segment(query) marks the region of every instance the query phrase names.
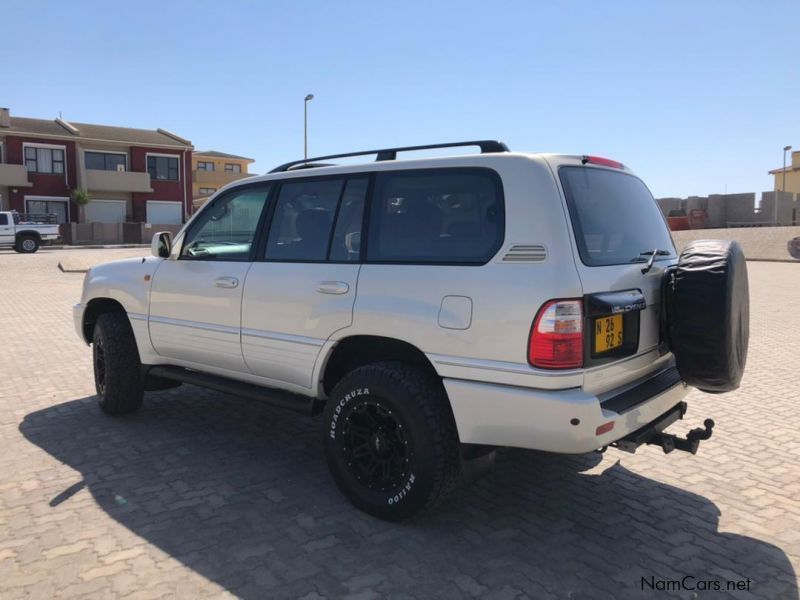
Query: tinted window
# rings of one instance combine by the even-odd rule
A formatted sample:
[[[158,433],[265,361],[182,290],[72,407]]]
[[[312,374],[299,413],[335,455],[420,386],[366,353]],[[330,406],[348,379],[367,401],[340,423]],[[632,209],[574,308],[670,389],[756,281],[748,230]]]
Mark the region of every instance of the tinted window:
[[[159,180],[178,180],[178,158],[167,157],[163,156],[147,156],[147,168],[151,178]]]
[[[85,152],[85,166],[87,169],[117,171],[118,165],[122,165],[123,170],[126,170],[127,160],[126,154],[91,152]]]
[[[266,251],[266,259],[321,261],[326,259],[336,209],[343,186],[343,179],[287,183],[281,186],[270,229]]]
[[[377,176],[371,211],[368,250],[368,260],[382,262],[449,263],[482,264],[489,260],[501,244],[504,226],[502,190],[497,174],[486,169],[438,169],[412,172],[385,172]]]
[[[358,261],[360,257],[360,246],[364,204],[367,192],[368,178],[348,179],[339,207],[329,258],[333,261]]]
[[[562,167],[559,171],[576,237],[579,253],[584,264],[594,266],[623,264],[649,259],[643,252],[651,252],[656,249],[669,251],[669,256],[675,256],[674,245],[661,212],[649,191],[641,180],[631,175],[617,171],[586,167]]]
[[[8,216],[5,214],[0,214],[0,225],[8,225]]]
[[[213,203],[199,215],[188,232],[182,249],[181,258],[197,260],[223,260],[244,261],[248,260],[261,214],[266,204],[269,192],[269,188],[251,188],[216,198]]]

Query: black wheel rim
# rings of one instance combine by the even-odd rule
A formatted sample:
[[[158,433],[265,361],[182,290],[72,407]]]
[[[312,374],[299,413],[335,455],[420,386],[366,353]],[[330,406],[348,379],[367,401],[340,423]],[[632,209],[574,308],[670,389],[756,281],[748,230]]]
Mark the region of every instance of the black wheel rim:
[[[400,488],[409,475],[412,454],[403,425],[392,411],[376,400],[366,399],[356,405],[348,415],[343,428],[344,456],[349,469],[356,479],[372,491],[391,491]]]
[[[101,341],[97,340],[94,344],[94,358],[95,378],[97,390],[100,395],[104,394],[105,389],[106,369],[106,365],[104,348]]]

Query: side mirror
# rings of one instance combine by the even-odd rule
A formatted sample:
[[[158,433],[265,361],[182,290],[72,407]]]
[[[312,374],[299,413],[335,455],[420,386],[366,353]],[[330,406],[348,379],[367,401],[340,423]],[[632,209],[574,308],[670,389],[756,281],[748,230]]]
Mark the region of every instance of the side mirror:
[[[155,233],[151,242],[151,252],[155,257],[168,258],[171,252],[172,244],[172,237],[169,231]]]

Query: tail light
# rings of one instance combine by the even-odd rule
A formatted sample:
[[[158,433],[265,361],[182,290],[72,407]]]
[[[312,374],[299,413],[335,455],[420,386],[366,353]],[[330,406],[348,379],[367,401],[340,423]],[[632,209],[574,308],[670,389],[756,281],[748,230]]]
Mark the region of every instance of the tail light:
[[[570,299],[572,300],[553,300],[546,303],[539,311],[534,321],[529,340],[528,360],[531,366],[550,369],[562,369],[577,368],[583,366],[583,327],[582,300]]]

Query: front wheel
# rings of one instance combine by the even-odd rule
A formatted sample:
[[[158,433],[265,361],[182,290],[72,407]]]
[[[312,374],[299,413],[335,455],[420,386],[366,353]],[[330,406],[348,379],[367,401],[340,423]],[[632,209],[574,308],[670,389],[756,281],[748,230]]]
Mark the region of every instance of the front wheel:
[[[461,479],[459,445],[455,424],[441,381],[420,368],[400,362],[386,362],[367,365],[350,372],[335,387],[325,407],[324,445],[328,466],[339,489],[356,507],[374,516],[388,520],[397,521],[436,506]]]
[[[29,235],[21,235],[17,241],[15,246],[15,250],[20,253],[34,253],[38,250],[40,245],[39,240],[35,236]]]
[[[119,415],[134,412],[141,406],[143,398],[143,386],[140,360],[133,333],[127,317],[124,313],[113,312],[100,315],[94,327],[93,344],[93,363],[96,389],[99,403],[104,412],[113,415]]]

